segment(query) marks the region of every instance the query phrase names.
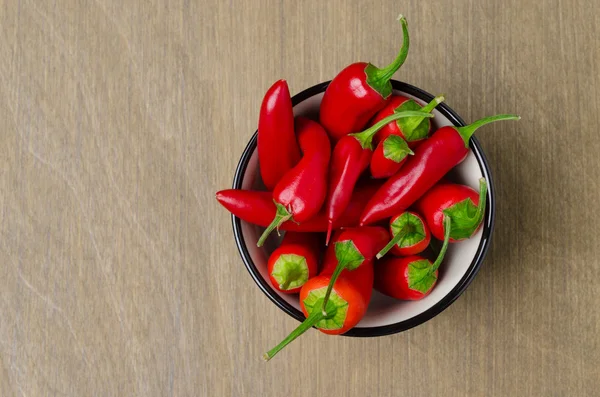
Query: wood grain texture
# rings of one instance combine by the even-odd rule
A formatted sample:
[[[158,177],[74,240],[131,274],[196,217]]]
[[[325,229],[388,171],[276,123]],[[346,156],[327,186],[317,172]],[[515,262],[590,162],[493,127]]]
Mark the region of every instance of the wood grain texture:
[[[509,395],[594,396],[600,386],[600,243],[600,139],[600,4],[594,0],[480,0],[380,2],[246,0],[60,1],[0,0],[0,255],[0,396],[376,396],[505,396]],[[430,322],[402,334],[370,339],[331,337],[311,331],[270,364],[263,363],[260,355],[298,324],[272,305],[251,281],[234,246],[229,217],[214,201],[214,191],[230,186],[237,160],[257,124],[257,113],[263,93],[274,80],[286,77],[293,93],[330,78],[347,63],[362,59],[382,66],[393,58],[401,40],[395,16],[399,11],[408,16],[413,45],[407,63],[396,77],[434,93],[445,93],[449,104],[468,120],[495,113],[516,111],[524,117],[520,122],[489,126],[478,135],[492,165],[499,203],[493,248],[476,280],[457,302]]]

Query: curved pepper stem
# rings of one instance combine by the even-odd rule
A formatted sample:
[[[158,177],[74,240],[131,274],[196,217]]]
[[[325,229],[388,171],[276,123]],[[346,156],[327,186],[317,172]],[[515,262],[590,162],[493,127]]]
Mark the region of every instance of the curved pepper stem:
[[[486,117],[476,121],[469,125],[461,127],[454,127],[458,132],[462,138],[464,142],[466,147],[468,147],[470,138],[474,133],[477,129],[483,126],[497,121],[508,120],[520,120],[520,116],[512,114],[502,114],[498,115]]]
[[[479,227],[479,225],[482,221],[484,216],[486,204],[487,187],[487,183],[485,178],[479,178],[479,194],[477,210],[476,214],[474,218],[475,228]]]
[[[387,98],[392,92],[392,88],[389,81],[393,75],[404,63],[407,57],[410,43],[406,18],[401,13],[397,19],[401,22],[403,33],[403,44],[395,60],[387,66],[383,68],[378,68],[369,63],[365,69],[366,78],[366,82],[384,98]]]
[[[276,213],[275,217],[269,226],[265,230],[259,239],[257,243],[257,247],[261,247],[264,243],[267,238],[273,230],[277,229],[278,230],[281,225],[285,222],[292,219],[292,214],[281,204],[274,201],[276,208]]]
[[[372,150],[372,142],[373,138],[378,131],[386,125],[401,118],[414,117],[432,118],[435,116],[431,113],[420,111],[404,111],[395,113],[381,120],[372,126],[361,132],[350,134],[349,135],[357,139],[361,145],[362,148],[365,149]]]
[[[442,262],[445,256],[449,243],[450,236],[451,230],[451,219],[448,215],[444,215],[444,241],[441,249],[435,261],[431,267],[428,273],[433,274],[438,269]]]

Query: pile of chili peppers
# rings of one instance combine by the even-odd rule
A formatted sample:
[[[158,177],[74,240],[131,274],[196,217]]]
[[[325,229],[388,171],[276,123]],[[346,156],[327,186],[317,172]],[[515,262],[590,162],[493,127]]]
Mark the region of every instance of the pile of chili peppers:
[[[410,44],[406,19],[400,16],[404,42],[395,60],[383,69],[363,61],[347,66],[329,84],[321,102],[318,120],[294,116],[289,89],[285,80],[279,80],[267,91],[261,106],[258,125],[258,149],[260,173],[265,190],[222,190],[216,194],[217,200],[234,215],[245,221],[266,228],[256,245],[262,246],[274,230],[284,230],[286,235],[268,259],[269,278],[274,288],[282,293],[299,294],[299,303],[307,319],[283,341],[264,355],[267,360],[308,329],[315,327],[327,334],[342,334],[358,324],[367,311],[373,289],[398,300],[418,300],[428,295],[437,283],[439,269],[449,244],[472,237],[481,226],[485,211],[487,188],[485,179],[479,180],[479,190],[445,180],[445,175],[468,156],[470,138],[477,129],[489,123],[501,120],[519,120],[518,116],[505,114],[488,117],[463,127],[445,126],[436,130],[431,122],[433,109],[445,99],[442,95],[425,104],[392,92],[391,77],[405,62]],[[443,242],[438,253],[429,252],[432,237]]]

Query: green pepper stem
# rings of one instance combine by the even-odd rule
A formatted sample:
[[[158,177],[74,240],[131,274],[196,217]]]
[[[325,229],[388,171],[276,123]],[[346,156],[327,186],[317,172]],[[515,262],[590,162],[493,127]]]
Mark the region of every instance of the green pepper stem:
[[[426,105],[421,108],[421,111],[429,113],[434,110],[436,106],[443,102],[445,100],[445,96],[444,95],[440,95],[436,97]]]
[[[261,247],[264,243],[267,238],[273,230],[277,229],[285,222],[289,220],[293,220],[292,215],[282,204],[278,203],[274,200],[276,207],[276,214],[273,220],[269,226],[265,230],[259,239],[257,243],[257,247]]]
[[[322,311],[317,309],[318,310],[313,310],[307,318],[293,331],[282,341],[276,346],[267,352],[263,356],[264,361],[268,361],[276,355],[276,354],[293,341],[309,329],[315,325],[321,320],[327,317],[327,313],[323,314]]]
[[[274,357],[277,353],[309,329],[314,326],[320,321],[324,319],[331,319],[337,314],[338,306],[332,301],[326,308],[326,310],[320,310],[321,306],[325,308],[325,305],[319,298],[312,307],[312,312],[310,308],[306,309],[309,313],[308,317],[293,331],[282,341],[276,346],[263,355],[263,359],[267,361]]]
[[[451,230],[451,219],[448,215],[444,215],[444,228],[445,232],[443,245],[435,261],[431,267],[428,273],[432,274],[438,269],[442,262],[446,253],[449,243],[450,236]]]
[[[385,254],[397,244],[400,246],[408,234],[414,231],[414,226],[410,225],[406,225],[403,229],[394,236],[388,243],[376,256],[377,259],[381,259]]]
[[[401,118],[412,117],[416,117],[431,118],[435,116],[430,113],[419,111],[403,111],[401,112],[395,113],[381,120],[372,126],[361,132],[350,134],[348,135],[355,137],[360,143],[362,148],[365,149],[372,150],[372,140],[376,133],[382,128],[386,125],[393,121],[397,120]]]
[[[280,284],[279,288],[284,291],[289,289],[289,286],[293,280],[291,278],[287,278],[282,284]]]
[[[402,46],[397,56],[394,61],[387,66],[383,68],[376,68],[373,72],[373,76],[372,78],[373,82],[385,82],[389,81],[395,72],[402,66],[406,59],[408,54],[410,41],[408,32],[407,21],[405,17],[401,13],[397,19],[401,23],[403,32],[403,41]]]
[[[485,178],[479,178],[479,200],[475,217],[474,217],[476,226],[479,226],[483,218],[485,211],[486,204],[487,184]]]
[[[348,263],[342,262],[338,262],[338,263],[332,275],[325,294],[321,310],[322,314],[325,315],[327,314],[326,310],[326,306],[328,302],[331,293],[334,285],[337,279],[341,273],[346,267]]]
[[[476,121],[469,125],[461,127],[454,127],[458,132],[462,138],[464,142],[466,147],[468,147],[470,138],[474,133],[477,129],[483,126],[497,121],[508,120],[520,120],[520,116],[511,114],[502,114],[498,115],[486,117]]]

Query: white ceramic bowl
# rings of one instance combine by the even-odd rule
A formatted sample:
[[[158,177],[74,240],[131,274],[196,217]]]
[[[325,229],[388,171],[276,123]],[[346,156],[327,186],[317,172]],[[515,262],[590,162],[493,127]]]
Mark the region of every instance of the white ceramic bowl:
[[[382,295],[375,290],[366,315],[358,325],[343,335],[352,336],[380,336],[403,331],[429,320],[446,308],[464,291],[474,278],[480,267],[488,249],[493,228],[495,210],[494,187],[487,161],[479,144],[475,138],[471,138],[470,145],[471,150],[466,160],[452,170],[448,176],[450,180],[468,185],[478,190],[478,180],[482,177],[486,178],[488,185],[487,202],[483,226],[477,234],[468,240],[450,245],[443,263],[440,268],[438,281],[432,292],[421,301],[401,301]],[[240,254],[249,272],[261,290],[279,307],[288,314],[300,321],[304,320],[299,304],[297,295],[285,295],[273,289],[268,279],[267,264],[269,255],[277,246],[276,238],[272,238],[261,248],[256,247],[256,242],[264,229],[241,220],[232,215],[234,235]],[[233,188],[242,189],[263,189],[258,169],[257,134],[255,133],[248,144],[239,162],[234,179]],[[312,87],[292,97],[295,116],[301,115],[317,120],[320,103],[329,81]],[[443,102],[434,110],[433,131],[442,126],[449,125],[462,126],[466,123],[450,108]],[[434,96],[420,89],[402,82],[392,81],[395,94],[401,94],[414,99],[424,104],[432,100]]]

